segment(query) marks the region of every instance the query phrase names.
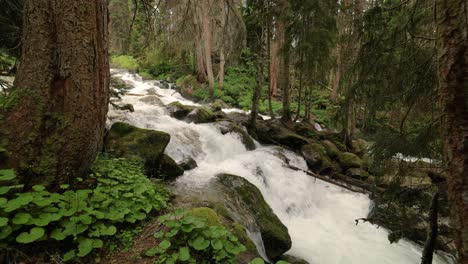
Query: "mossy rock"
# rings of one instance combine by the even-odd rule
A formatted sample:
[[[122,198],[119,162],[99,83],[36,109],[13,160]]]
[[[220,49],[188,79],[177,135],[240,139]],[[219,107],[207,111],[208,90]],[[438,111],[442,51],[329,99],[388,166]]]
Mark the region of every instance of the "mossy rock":
[[[318,132],[312,124],[305,122],[297,122],[292,125],[292,127],[293,131],[298,134],[305,137],[316,140],[320,139],[319,138]]]
[[[368,172],[362,169],[358,168],[350,168],[346,171],[346,175],[349,177],[351,177],[360,180],[366,180],[370,176]]]
[[[365,140],[361,139],[355,139],[357,140],[352,140],[351,144],[351,148],[354,153],[360,156],[364,155],[367,151],[367,149],[369,145]]]
[[[191,106],[184,105],[177,101],[175,101],[167,106],[168,111],[170,115],[171,116],[175,118],[180,120],[183,119],[194,110],[195,107]]]
[[[220,183],[223,188],[224,195],[228,196],[228,200],[236,201],[241,210],[248,210],[255,220],[260,232],[263,241],[266,254],[268,258],[273,259],[280,256],[291,248],[291,239],[289,235],[288,230],[265,201],[260,191],[252,184],[243,178],[238,176],[227,174],[219,174],[217,177],[217,182]]]
[[[180,163],[179,166],[183,168],[185,170],[191,170],[197,167],[198,167],[198,165],[196,161],[191,157],[189,157]]]
[[[193,92],[201,88],[201,86],[196,77],[192,75],[186,75],[186,76],[179,78],[176,82],[176,91],[178,92],[184,97],[188,99],[193,99]]]
[[[149,95],[140,99],[140,101],[148,104],[153,105],[159,106],[164,105],[159,97],[160,96],[154,95]]]
[[[105,144],[105,148],[107,152],[117,157],[122,157],[130,159],[157,160],[162,156],[170,140],[170,135],[164,132],[152,130],[142,129],[122,122],[118,122],[113,124],[106,137]]]
[[[201,107],[194,110],[187,115],[187,119],[190,121],[196,123],[194,124],[206,123],[210,123],[215,121],[216,120],[216,116],[212,111],[205,107]]]
[[[338,156],[341,152],[338,148],[332,141],[328,140],[323,140],[322,139],[321,144],[325,149],[328,156],[333,159],[337,158]]]
[[[165,154],[163,154],[163,155],[159,162],[160,164],[159,173],[159,177],[157,178],[161,178],[166,180],[170,180],[174,179],[179,176],[183,175],[184,171],[184,169],[175,162],[172,158]]]
[[[220,111],[223,109],[231,107],[228,104],[223,101],[219,99],[216,99],[210,106],[211,110],[215,112]]]
[[[302,136],[297,134],[293,131],[285,126],[278,120],[266,120],[257,122],[256,133],[258,139],[261,143],[272,144],[281,144],[296,150],[298,150],[304,145],[308,144],[310,140]]]
[[[190,212],[193,216],[204,219],[209,226],[223,226],[223,223],[221,219],[213,209],[206,207],[197,207],[199,208],[194,208],[190,210]]]
[[[286,254],[285,254],[276,259],[276,261],[280,261],[281,260],[286,262],[290,264],[308,264],[310,263],[301,258]]]
[[[362,160],[355,154],[353,153],[347,152],[343,152],[338,155],[338,160],[340,164],[343,169],[356,168],[360,168],[363,164]]]
[[[325,173],[332,170],[332,163],[326,152],[325,148],[321,145],[317,143],[313,143],[305,145],[301,148],[301,153],[310,169],[316,171],[323,172]]]
[[[257,250],[255,245],[248,235],[246,229],[241,225],[237,223],[233,223],[232,225],[232,229],[233,233],[241,242],[241,243],[245,245],[248,251],[256,252]]]
[[[239,135],[241,139],[242,143],[243,143],[247,150],[255,150],[256,148],[255,142],[253,140],[250,136],[243,128],[236,124],[236,123],[224,120],[224,121],[217,122],[217,125],[223,135],[229,133],[235,133]]]

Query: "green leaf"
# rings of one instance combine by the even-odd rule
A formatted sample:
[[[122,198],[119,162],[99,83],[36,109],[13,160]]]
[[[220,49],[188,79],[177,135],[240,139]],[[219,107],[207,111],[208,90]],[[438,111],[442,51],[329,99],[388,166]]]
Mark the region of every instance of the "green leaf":
[[[62,184],[61,186],[60,184],[60,189],[67,189],[71,186],[68,184]]]
[[[177,229],[171,229],[170,231],[166,233],[166,237],[173,237],[180,231]]]
[[[154,233],[154,235],[153,235],[155,239],[158,239],[163,237],[164,236],[164,232],[159,231],[159,232]]]
[[[31,215],[27,213],[17,213],[12,220],[13,223],[19,225],[23,225],[27,223],[31,219]]]
[[[35,185],[31,188],[34,190],[39,192],[42,191],[46,190],[45,189],[45,186],[41,185]]]
[[[0,227],[3,227],[8,225],[8,223],[9,219],[4,217],[0,217]]]
[[[9,186],[3,186],[1,187],[0,188],[0,195],[3,195],[9,192],[10,188]]]
[[[16,177],[14,170],[9,169],[7,170],[0,170],[0,181],[6,181],[15,179]]]
[[[211,246],[212,244],[213,249],[218,250],[222,249],[223,248],[223,244],[221,240],[217,239],[211,241]]]
[[[88,238],[83,238],[78,240],[79,243],[78,248],[79,252],[78,252],[77,256],[82,257],[86,256],[87,255],[92,251],[93,247],[93,240]]]
[[[16,241],[19,243],[30,243],[35,241],[43,237],[45,233],[45,229],[44,229],[40,227],[35,227],[31,229],[29,233],[25,232],[21,233],[20,235],[16,237]]]
[[[161,247],[161,248],[166,250],[167,249],[171,246],[171,242],[168,240],[164,240],[159,243],[159,247]]]
[[[63,230],[59,228],[55,228],[57,229],[54,229],[50,235],[50,237],[56,240],[62,240],[66,238],[66,235],[61,231]]]
[[[247,264],[265,264],[264,260],[260,258],[256,258],[254,259]]]
[[[76,256],[76,252],[75,250],[71,250],[64,254],[63,259],[64,263],[65,262],[69,261],[75,258]]]
[[[203,250],[207,248],[209,246],[210,242],[201,236],[198,236],[196,239],[191,242],[191,245],[194,249],[199,250]],[[190,241],[189,242],[190,244]]]
[[[12,227],[11,226],[7,226],[2,228],[1,227],[0,236],[0,240],[3,239],[7,238],[13,231]]]
[[[145,252],[145,255],[149,257],[153,257],[154,256],[158,253],[159,253],[160,249],[157,247],[153,247],[151,248]]]
[[[275,263],[277,264],[289,264],[291,263],[281,260],[277,262]]]
[[[190,252],[188,247],[180,247],[179,250],[179,258],[181,261],[185,261],[189,260],[191,256],[190,257]]]

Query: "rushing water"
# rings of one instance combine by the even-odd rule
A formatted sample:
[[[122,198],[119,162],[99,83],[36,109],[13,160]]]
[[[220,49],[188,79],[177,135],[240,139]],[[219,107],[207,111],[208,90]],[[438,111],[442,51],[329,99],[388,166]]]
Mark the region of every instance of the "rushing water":
[[[215,124],[191,124],[171,118],[166,111],[164,105],[178,100],[184,104],[197,105],[190,101],[186,100],[173,90],[159,88],[156,82],[143,82],[138,76],[122,73],[120,77],[136,86],[130,91],[131,95],[123,96],[123,102],[133,104],[135,109],[134,113],[111,110],[109,114],[109,122],[124,121],[142,128],[165,131],[171,135],[171,140],[165,152],[177,161],[181,161],[190,156],[198,162],[198,168],[187,172],[177,180],[177,185],[187,188],[202,188],[217,174],[221,172],[235,174],[243,177],[258,187],[265,199],[289,230],[292,240],[292,249],[287,253],[303,258],[313,264],[386,264],[411,264],[420,263],[422,248],[403,239],[398,243],[390,244],[387,238],[388,232],[384,229],[365,223],[356,224],[355,219],[366,217],[372,204],[370,199],[365,195],[351,192],[311,177],[302,172],[289,169],[284,166],[286,161],[299,168],[308,169],[302,157],[278,147],[258,145],[255,151],[247,151],[236,134],[222,134]],[[433,263],[452,263],[442,255],[436,255]],[[157,96],[156,100],[146,100],[148,91],[156,92]]]

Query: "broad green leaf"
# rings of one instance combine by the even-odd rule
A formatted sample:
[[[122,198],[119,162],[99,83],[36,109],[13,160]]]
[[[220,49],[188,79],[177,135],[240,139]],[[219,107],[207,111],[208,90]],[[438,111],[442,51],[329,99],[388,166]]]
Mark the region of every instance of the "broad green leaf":
[[[63,259],[64,263],[65,262],[69,261],[75,258],[76,256],[76,252],[75,250],[71,250],[64,254]]]
[[[8,226],[0,228],[1,232],[0,230],[0,240],[3,239],[7,238],[13,231],[12,227],[11,226]]]
[[[43,228],[39,227],[35,227],[31,229],[29,233],[25,232],[22,233],[16,237],[16,241],[19,243],[30,243],[35,241],[43,237],[45,233],[45,231]]]
[[[163,237],[164,236],[164,232],[159,231],[159,232],[154,233],[154,235],[153,235],[155,239],[158,239]]]
[[[179,259],[182,261],[186,261],[190,259],[190,252],[188,247],[180,247],[179,250]]]
[[[62,240],[66,238],[66,235],[61,231],[63,230],[59,228],[55,228],[57,229],[54,229],[50,235],[50,237],[56,240]]]
[[[92,251],[93,247],[93,240],[88,238],[83,238],[78,240],[79,243],[78,248],[79,252],[78,252],[77,256],[82,257],[86,256],[87,255]]]
[[[16,177],[14,170],[8,169],[7,170],[3,169],[5,170],[0,170],[0,181],[6,181],[15,179]]]
[[[9,192],[10,188],[9,186],[3,186],[1,187],[0,188],[0,195],[3,195]]]
[[[3,227],[8,225],[8,223],[9,219],[4,217],[0,217],[0,227]]]
[[[45,189],[45,186],[41,185],[35,185],[31,188],[34,190],[39,192],[42,191],[46,190]]]
[[[151,248],[145,252],[145,255],[149,257],[153,257],[154,256],[158,253],[160,249],[157,248],[157,247],[153,247]]]
[[[164,240],[159,243],[159,247],[161,247],[161,248],[166,250],[167,249],[171,246],[171,242],[168,240]]]
[[[256,258],[254,259],[247,264],[265,264],[264,260],[260,258]]]
[[[17,213],[12,220],[13,223],[18,225],[22,225],[28,223],[28,222],[31,218],[31,215],[27,213]]]
[[[289,264],[291,263],[281,260],[277,262],[275,263],[277,264]]]
[[[191,242],[191,245],[194,249],[199,250],[203,250],[207,248],[208,247],[210,243],[209,241],[204,239],[202,236],[198,236],[196,239]],[[190,241],[189,242],[190,244]]]
[[[219,250],[223,248],[223,244],[221,240],[217,239],[213,240],[211,242],[212,247],[216,250]]]

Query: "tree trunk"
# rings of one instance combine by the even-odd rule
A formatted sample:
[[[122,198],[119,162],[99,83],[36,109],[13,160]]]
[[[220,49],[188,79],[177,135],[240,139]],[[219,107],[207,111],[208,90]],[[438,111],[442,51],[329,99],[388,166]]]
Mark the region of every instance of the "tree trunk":
[[[282,112],[282,120],[286,122],[291,121],[290,104],[290,93],[289,70],[289,62],[291,39],[290,34],[286,32],[287,28],[288,19],[289,5],[288,1],[284,0],[281,3],[281,14],[278,20],[279,28],[282,28],[283,33],[282,35],[280,61],[279,74],[279,78],[278,85],[282,92],[282,101],[283,105]]]
[[[220,46],[220,59],[219,80],[219,86],[220,90],[224,90],[224,85],[225,65],[225,42],[226,40],[224,36],[227,34],[226,29],[226,12],[230,12],[229,11],[225,11],[224,1],[225,0],[221,1],[221,13],[222,11],[221,18],[221,24],[222,34]]]
[[[37,0],[26,0],[24,9],[23,47],[20,66],[16,77],[12,94],[16,99],[15,104],[7,111],[3,130],[7,131],[9,158],[9,165],[16,170],[21,181],[27,185],[42,184],[53,190],[61,183],[72,183],[75,178],[85,174],[101,148],[104,133],[109,97],[108,28],[108,2],[103,0],[87,1],[63,0],[59,1]]]
[[[443,120],[444,156],[448,169],[448,175],[447,179],[449,200],[451,208],[451,223],[455,231],[455,242],[457,246],[459,263],[468,264],[468,137],[468,37],[467,4],[466,0],[437,0],[437,45],[439,52],[439,79],[441,103],[444,115]]]
[[[271,70],[271,64],[272,66],[271,57],[271,36],[272,18],[270,8],[270,3],[268,0],[266,4],[267,10],[267,26],[266,24],[267,30],[266,42],[267,48],[267,53],[266,51],[267,56],[270,56],[270,59],[268,61],[268,67],[267,69],[268,79],[270,82],[268,88],[268,101],[269,113],[271,118],[274,118],[274,115],[272,105],[272,94],[271,77],[272,79]]]
[[[271,62],[270,67],[270,87],[272,97],[277,97],[278,91],[279,68],[280,66],[280,53],[284,44],[284,40],[285,28],[284,21],[277,20],[276,24],[276,28],[275,37],[270,57]]]
[[[196,3],[192,3],[192,5],[193,11],[192,9],[193,14],[195,37],[195,51],[197,70],[197,79],[199,83],[205,83],[206,79],[206,71],[204,61],[203,51],[202,40],[202,30],[200,24],[202,23],[199,21],[200,17],[198,14]]]
[[[435,250],[436,241],[438,234],[438,208],[439,192],[438,189],[432,198],[429,213],[429,225],[428,229],[427,236],[424,247],[421,264],[432,264],[433,254]]]
[[[201,19],[203,26],[202,37],[204,49],[205,63],[207,73],[210,95],[212,99],[214,95],[214,78],[211,55],[212,55],[211,31],[210,20],[210,16],[208,8],[210,8],[210,0],[207,0],[200,4],[201,10]]]

